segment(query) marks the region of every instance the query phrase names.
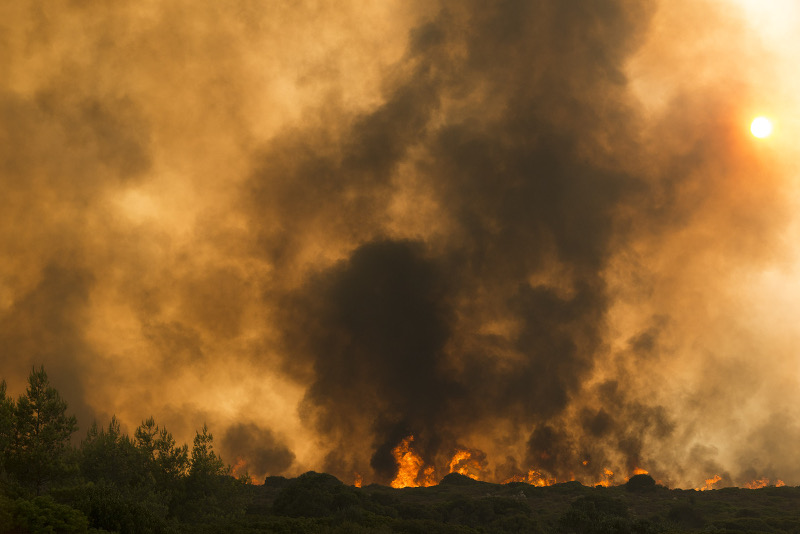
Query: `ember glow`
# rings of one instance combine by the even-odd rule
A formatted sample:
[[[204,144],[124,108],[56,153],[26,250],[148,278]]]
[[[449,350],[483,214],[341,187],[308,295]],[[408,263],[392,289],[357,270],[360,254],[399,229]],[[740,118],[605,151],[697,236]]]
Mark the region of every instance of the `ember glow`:
[[[620,484],[641,465],[666,486],[692,488],[714,473],[720,485],[743,486],[766,478],[800,485],[800,464],[790,444],[800,441],[800,323],[800,120],[800,9],[794,3],[747,0],[507,0],[224,2],[37,2],[0,2],[0,359],[11,396],[23,393],[30,368],[41,364],[78,419],[78,440],[96,419],[101,428],[114,414],[128,433],[149,416],[186,444],[205,421],[214,432],[222,459],[256,478],[324,470],[342,480],[402,486],[430,485],[451,472],[493,482]],[[749,125],[762,114],[775,126],[766,139],[753,138]]]

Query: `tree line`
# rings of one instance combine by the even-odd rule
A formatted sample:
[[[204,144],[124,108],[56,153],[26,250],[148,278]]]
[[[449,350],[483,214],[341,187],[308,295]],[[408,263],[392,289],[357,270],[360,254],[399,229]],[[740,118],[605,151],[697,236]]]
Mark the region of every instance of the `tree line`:
[[[85,532],[89,529],[101,532],[162,532],[199,531],[229,522],[244,514],[248,498],[249,477],[246,473],[237,479],[215,450],[212,436],[205,424],[195,435],[191,449],[185,444],[177,444],[171,433],[151,417],[142,422],[131,437],[121,432],[119,422],[114,416],[106,428],[93,423],[79,446],[71,446],[71,437],[78,429],[76,417],[67,413],[67,404],[51,384],[43,367],[31,370],[26,391],[15,400],[8,395],[5,381],[0,382],[0,532]]]

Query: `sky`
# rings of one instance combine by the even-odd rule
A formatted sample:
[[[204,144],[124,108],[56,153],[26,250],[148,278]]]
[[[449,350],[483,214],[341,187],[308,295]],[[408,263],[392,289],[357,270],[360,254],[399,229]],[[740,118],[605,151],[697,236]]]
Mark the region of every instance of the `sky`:
[[[800,463],[793,446],[800,438],[800,328],[795,321],[800,300],[800,149],[800,81],[795,64],[800,47],[800,9],[789,0],[645,1],[387,1],[74,2],[51,4],[23,1],[0,4],[0,372],[13,394],[21,394],[32,366],[43,365],[85,431],[116,416],[129,434],[150,415],[185,443],[207,422],[225,462],[245,467],[256,478],[324,470],[346,481],[389,483],[399,474],[395,448],[413,435],[413,452],[441,479],[459,450],[471,475],[497,482],[538,472],[547,479],[620,482],[641,468],[671,487],[698,487],[718,475],[720,487],[764,479],[800,485]],[[755,139],[748,128],[756,115],[770,116],[776,129],[769,138]]]

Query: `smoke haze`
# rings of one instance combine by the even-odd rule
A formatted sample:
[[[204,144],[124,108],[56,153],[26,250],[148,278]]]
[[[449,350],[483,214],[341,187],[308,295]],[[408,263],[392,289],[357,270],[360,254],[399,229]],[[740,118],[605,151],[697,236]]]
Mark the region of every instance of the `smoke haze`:
[[[800,434],[796,409],[800,331],[794,321],[800,290],[797,147],[799,81],[788,74],[800,16],[787,12],[781,34],[747,2],[528,2],[241,2],[11,3],[0,8],[0,358],[10,392],[22,393],[30,366],[43,364],[84,430],[115,415],[130,432],[151,414],[183,443],[206,421],[226,462],[246,466],[251,475],[295,475],[310,469],[387,484],[398,474],[393,449],[411,434],[415,451],[443,477],[456,450],[471,449],[482,478],[498,482],[536,470],[561,480],[600,481],[611,470],[620,482],[641,467],[668,486],[696,487],[717,473],[727,485],[765,477],[800,485],[800,466],[790,446]],[[777,117],[774,138],[755,140],[747,127],[759,112]]]

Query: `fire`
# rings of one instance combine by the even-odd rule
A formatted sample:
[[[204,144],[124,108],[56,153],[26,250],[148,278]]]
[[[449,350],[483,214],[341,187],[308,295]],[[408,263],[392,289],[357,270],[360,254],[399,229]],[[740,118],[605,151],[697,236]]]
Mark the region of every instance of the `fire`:
[[[745,488],[752,489],[758,489],[766,487],[770,485],[770,479],[765,477],[760,479],[752,481],[744,485]],[[787,485],[782,480],[778,479],[775,483],[775,487],[781,487]]]
[[[247,461],[241,457],[237,457],[236,462],[231,468],[230,472],[232,476],[238,479],[244,476],[248,478],[251,483],[255,484],[258,482],[254,477],[249,475],[247,468]]]
[[[457,449],[449,464],[449,473],[458,473],[469,477],[477,481],[483,471],[485,454],[479,451],[475,451],[464,449]]]
[[[765,487],[769,485],[769,478],[763,478],[758,480],[754,480],[744,485],[744,487],[750,489],[757,489]]]
[[[353,487],[361,488],[362,486],[363,481],[362,477],[359,473],[355,473],[354,481],[353,485],[355,486]]]
[[[646,470],[638,467],[635,467],[633,471],[633,475],[646,475],[650,473]]]
[[[391,487],[395,488],[412,487],[417,487],[421,486],[426,487],[435,485],[435,468],[432,466],[425,467],[425,463],[423,459],[415,453],[411,445],[414,439],[413,435],[410,435],[403,439],[399,445],[392,450],[392,454],[397,462],[398,468],[398,472],[395,478],[391,483]]]
[[[530,469],[527,475],[515,475],[501,483],[506,484],[512,482],[524,482],[539,487],[551,486],[557,483],[557,478],[548,475],[536,469]]]
[[[705,479],[705,485],[700,488],[696,488],[697,490],[702,491],[710,490],[714,489],[714,485],[719,482],[722,478],[718,475],[713,475],[715,476],[709,479]]]
[[[527,482],[532,485],[542,487],[553,485],[557,483],[557,479],[554,477],[550,477],[538,470],[529,470],[527,477]]]
[[[594,484],[597,486],[610,487],[613,483],[614,472],[607,468],[605,468],[603,474],[602,479]]]

